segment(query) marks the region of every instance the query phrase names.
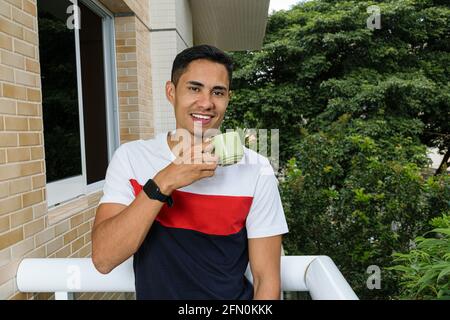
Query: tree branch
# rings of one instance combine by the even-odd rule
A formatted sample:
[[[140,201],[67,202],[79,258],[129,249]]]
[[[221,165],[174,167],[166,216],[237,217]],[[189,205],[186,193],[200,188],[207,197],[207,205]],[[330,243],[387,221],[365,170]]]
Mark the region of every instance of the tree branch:
[[[435,173],[435,176],[441,174],[442,172],[443,174],[444,168],[448,167],[450,156],[450,147],[445,154],[441,162],[441,163]]]

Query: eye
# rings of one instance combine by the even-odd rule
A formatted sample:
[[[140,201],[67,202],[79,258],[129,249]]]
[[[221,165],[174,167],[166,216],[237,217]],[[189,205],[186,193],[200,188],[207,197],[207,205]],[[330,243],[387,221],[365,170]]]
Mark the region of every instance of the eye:
[[[224,96],[224,92],[222,91],[213,91],[213,95],[220,96]]]
[[[200,88],[196,87],[188,87],[188,89],[194,92],[199,92],[200,90]]]

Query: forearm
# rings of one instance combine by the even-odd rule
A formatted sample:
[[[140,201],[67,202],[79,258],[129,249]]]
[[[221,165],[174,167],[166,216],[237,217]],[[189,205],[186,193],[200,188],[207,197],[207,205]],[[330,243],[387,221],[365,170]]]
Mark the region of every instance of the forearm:
[[[254,281],[254,300],[279,300],[280,298],[280,294],[281,290],[280,286],[280,282],[278,279],[268,280],[261,279],[259,280]]]
[[[92,232],[92,255],[95,266],[101,273],[108,273],[113,269],[131,256],[138,250],[145,238],[150,228],[162,207],[163,203],[156,200],[149,199],[145,193],[141,192],[131,204],[121,212],[115,216],[104,221],[94,228]]]

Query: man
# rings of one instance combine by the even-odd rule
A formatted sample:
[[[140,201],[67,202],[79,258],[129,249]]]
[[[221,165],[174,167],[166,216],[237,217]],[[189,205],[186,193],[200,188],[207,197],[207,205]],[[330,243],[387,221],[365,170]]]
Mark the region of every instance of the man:
[[[232,77],[232,61],[225,53],[211,46],[203,45],[186,49],[175,57],[172,70],[172,79],[166,83],[166,96],[174,108],[176,120],[176,131],[157,135],[155,139],[134,141],[124,144],[117,149],[107,170],[104,193],[97,211],[92,233],[92,257],[95,267],[102,273],[107,273],[133,255],[137,299],[280,299],[280,267],[281,235],[288,231],[274,173],[268,160],[255,152],[246,148],[241,163],[224,167],[218,166],[216,156],[211,153],[212,149],[211,143],[200,138],[195,130],[200,127],[200,135],[211,129],[218,129],[222,123],[230,97],[230,85]],[[179,152],[174,137],[182,136],[187,131],[192,149],[187,152]],[[249,261],[253,278],[253,285],[243,276]],[[259,160],[256,164],[248,159],[255,156]],[[190,152],[199,147],[203,152]]]

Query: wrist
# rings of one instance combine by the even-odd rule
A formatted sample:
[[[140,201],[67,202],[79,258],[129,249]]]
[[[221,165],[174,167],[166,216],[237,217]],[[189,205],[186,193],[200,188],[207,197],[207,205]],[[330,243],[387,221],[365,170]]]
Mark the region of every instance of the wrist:
[[[153,180],[159,188],[162,194],[169,196],[173,191],[174,189],[170,183],[167,183],[167,179],[165,179],[159,174],[157,174],[153,179]]]

